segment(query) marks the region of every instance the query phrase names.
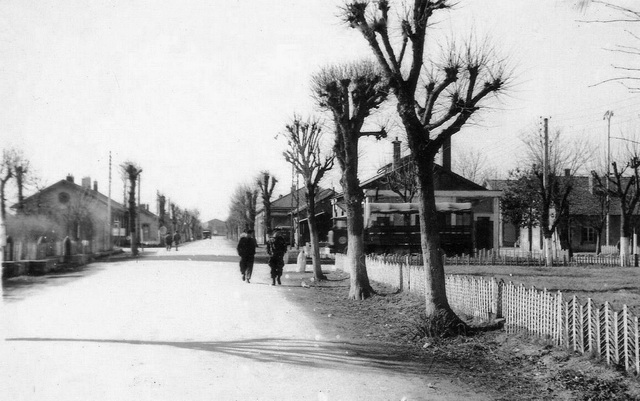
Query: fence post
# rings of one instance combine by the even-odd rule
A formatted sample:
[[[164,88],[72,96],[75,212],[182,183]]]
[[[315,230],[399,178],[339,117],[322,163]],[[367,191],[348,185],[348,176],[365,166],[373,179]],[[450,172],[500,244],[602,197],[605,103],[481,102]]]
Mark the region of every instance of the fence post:
[[[629,371],[629,345],[628,328],[629,330],[628,323],[628,309],[626,304],[625,304],[622,311],[623,317],[623,344],[624,350],[623,354],[625,365],[625,371]],[[637,257],[636,260],[637,262]]]
[[[495,319],[502,317],[501,305],[502,297],[502,281],[499,282],[495,277],[491,279],[492,289],[492,299],[491,312]]]
[[[562,306],[563,302],[562,293],[558,290],[556,297],[556,344],[560,347],[563,343],[563,314],[563,310]]]

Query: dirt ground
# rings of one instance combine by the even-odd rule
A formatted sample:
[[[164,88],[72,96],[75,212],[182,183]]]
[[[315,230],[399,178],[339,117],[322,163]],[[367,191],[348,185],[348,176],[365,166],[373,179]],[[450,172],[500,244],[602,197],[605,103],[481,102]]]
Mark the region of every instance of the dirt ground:
[[[292,287],[286,294],[287,298],[300,306],[324,328],[326,335],[346,341],[360,342],[379,349],[381,342],[401,346],[403,353],[412,364],[422,360],[425,365],[433,364],[434,358],[450,368],[441,372],[451,379],[458,379],[499,400],[640,400],[640,379],[583,357],[560,350],[528,338],[508,335],[502,330],[480,333],[472,336],[447,339],[422,338],[418,335],[423,301],[413,294],[399,293],[383,285],[372,283],[378,294],[369,300],[359,302],[347,300],[349,285],[348,274],[339,271],[327,273],[329,280],[316,285],[311,279],[312,273],[286,273],[286,281],[301,283],[300,287]],[[424,366],[427,372],[432,366]]]

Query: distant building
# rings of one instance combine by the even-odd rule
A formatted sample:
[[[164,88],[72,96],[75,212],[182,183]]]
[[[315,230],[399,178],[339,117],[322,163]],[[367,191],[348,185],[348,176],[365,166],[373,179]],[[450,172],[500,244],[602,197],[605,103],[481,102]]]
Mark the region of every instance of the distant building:
[[[69,175],[64,179],[26,198],[20,208],[16,205],[12,206],[16,213],[15,219],[20,219],[20,216],[44,216],[57,224],[63,232],[54,234],[59,237],[69,236],[73,241],[89,241],[93,252],[111,248],[111,244],[124,245],[130,233],[128,210],[121,204],[111,199],[111,238],[109,234],[108,197],[98,191],[98,185],[95,180],[92,185],[89,177],[83,178],[81,186],[76,184],[73,176]],[[158,243],[158,217],[149,211],[145,205],[138,213],[141,236],[141,241],[145,243]]]
[[[573,252],[595,252],[597,244],[597,232],[596,227],[603,213],[599,198],[593,191],[593,178],[589,176],[572,176],[572,190],[569,196],[569,216],[568,225],[569,231],[568,236]],[[501,217],[500,231],[501,246],[508,247],[517,246],[528,251],[531,241],[531,250],[543,250],[543,239],[541,230],[536,224],[531,231],[531,239],[529,239],[528,228],[517,228],[505,219]],[[612,247],[616,246],[620,238],[620,227],[621,217],[620,204],[617,199],[612,198],[610,207],[609,244]],[[509,180],[491,180],[487,182],[490,188],[504,190],[509,184]],[[638,226],[640,222],[640,216],[637,212],[633,214],[632,225]],[[606,228],[602,232],[601,244],[606,246]]]
[[[271,217],[270,226],[272,230],[278,229],[282,231],[285,237],[291,242],[292,239],[302,245],[309,241],[308,218],[307,212],[308,206],[306,200],[306,188],[301,188],[281,196],[271,202]],[[318,188],[318,193],[315,200],[320,241],[326,241],[332,224],[331,199],[336,193],[330,189]],[[255,225],[255,236],[259,243],[263,243],[266,234],[265,213],[263,203],[258,203]]]
[[[227,226],[225,222],[221,220],[217,219],[213,219],[204,223],[204,227],[211,232],[211,235],[216,236],[226,236],[227,234]]]

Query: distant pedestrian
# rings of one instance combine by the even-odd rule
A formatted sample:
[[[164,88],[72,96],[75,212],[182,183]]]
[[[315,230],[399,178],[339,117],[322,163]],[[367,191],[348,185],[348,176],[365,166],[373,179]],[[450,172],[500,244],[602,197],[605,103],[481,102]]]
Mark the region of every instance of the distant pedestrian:
[[[281,277],[283,273],[284,261],[284,256],[287,251],[287,245],[281,233],[277,231],[273,237],[269,241],[268,251],[271,256],[268,262],[271,271],[272,285],[281,285]]]
[[[241,236],[238,243],[237,248],[238,255],[240,256],[240,271],[242,275],[242,280],[250,284],[257,244],[255,238],[253,238],[253,230],[246,230]]]
[[[164,238],[167,252],[168,251],[170,251],[172,246],[172,235],[169,233],[167,233]]]
[[[173,235],[173,243],[175,244],[175,248],[177,252],[178,251],[178,247],[181,239],[180,233],[176,231]]]

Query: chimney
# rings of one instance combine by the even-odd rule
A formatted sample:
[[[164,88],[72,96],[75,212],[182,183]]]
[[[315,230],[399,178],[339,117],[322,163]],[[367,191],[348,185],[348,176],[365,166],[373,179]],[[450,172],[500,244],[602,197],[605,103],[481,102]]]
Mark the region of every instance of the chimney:
[[[399,166],[400,162],[401,155],[401,151],[400,147],[401,141],[400,142],[396,136],[396,139],[392,142],[393,146],[393,156],[392,167],[394,170]]]
[[[66,178],[66,181],[73,183],[74,183],[74,179],[73,175],[69,174],[68,174]]]
[[[565,177],[570,177],[571,173],[571,169],[567,169],[569,168],[565,169]]]
[[[447,170],[451,172],[451,137],[447,137],[444,141],[442,148],[442,167]]]
[[[96,192],[98,192],[98,185],[97,181],[94,180],[93,183],[93,190]]]
[[[591,171],[591,172],[588,177],[588,189],[589,193],[593,195],[594,193],[594,177],[595,171]]]
[[[82,184],[81,186],[86,189],[90,189],[91,187],[91,178],[89,177],[83,177],[81,182]]]

